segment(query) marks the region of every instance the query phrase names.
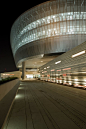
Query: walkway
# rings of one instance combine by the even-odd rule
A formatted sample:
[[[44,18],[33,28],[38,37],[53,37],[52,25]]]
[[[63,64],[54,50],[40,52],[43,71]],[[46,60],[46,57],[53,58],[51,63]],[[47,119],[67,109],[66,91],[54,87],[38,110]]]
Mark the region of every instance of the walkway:
[[[27,82],[21,82],[20,85],[19,89],[14,101],[13,105],[6,123],[4,127],[4,129],[86,129],[86,90],[76,89],[78,88],[69,87],[51,83],[38,81],[31,81]]]

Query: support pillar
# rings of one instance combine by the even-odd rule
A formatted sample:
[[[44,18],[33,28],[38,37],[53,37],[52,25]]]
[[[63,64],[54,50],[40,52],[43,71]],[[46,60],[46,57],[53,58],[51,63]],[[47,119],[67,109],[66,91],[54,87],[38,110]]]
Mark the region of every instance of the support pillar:
[[[25,62],[22,62],[22,80],[26,79],[25,78]]]

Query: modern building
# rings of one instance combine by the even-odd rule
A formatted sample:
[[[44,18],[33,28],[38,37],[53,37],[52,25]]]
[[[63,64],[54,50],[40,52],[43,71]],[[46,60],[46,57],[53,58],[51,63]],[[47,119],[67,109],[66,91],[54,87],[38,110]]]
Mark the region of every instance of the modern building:
[[[52,82],[64,85],[72,86],[86,89],[86,48],[85,50],[86,46],[86,40],[85,42],[77,46],[63,54],[49,62],[39,68],[40,69],[39,73],[40,71],[40,79],[46,81]]]
[[[18,17],[16,21],[14,23],[12,27],[10,37],[12,50],[16,65],[17,68],[21,68],[23,70],[22,75],[23,79],[25,76],[25,69],[29,70],[34,69],[38,69],[38,68],[59,55],[77,46],[85,41],[86,41],[86,0],[52,0],[43,3],[32,8],[28,10]]]

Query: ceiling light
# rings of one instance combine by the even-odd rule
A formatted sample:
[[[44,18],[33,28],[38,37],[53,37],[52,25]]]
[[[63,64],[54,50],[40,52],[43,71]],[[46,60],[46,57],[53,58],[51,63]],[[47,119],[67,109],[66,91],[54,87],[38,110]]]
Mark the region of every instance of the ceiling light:
[[[82,51],[73,55],[72,54],[72,58],[80,55],[85,53],[85,49],[84,51]]]
[[[23,67],[21,65],[17,67]]]
[[[46,67],[49,68],[50,68],[50,66]]]
[[[57,64],[61,62],[62,61],[59,61],[57,62],[54,63]]]

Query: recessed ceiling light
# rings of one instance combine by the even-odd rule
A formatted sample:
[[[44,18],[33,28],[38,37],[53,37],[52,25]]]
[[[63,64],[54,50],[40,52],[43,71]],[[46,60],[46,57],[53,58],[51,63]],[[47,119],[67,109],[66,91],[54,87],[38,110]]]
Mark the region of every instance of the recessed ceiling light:
[[[57,61],[57,62],[54,63],[56,64],[61,63],[61,61]]]
[[[72,58],[80,55],[86,53],[85,49],[84,51],[79,52],[73,55],[72,54]]]
[[[41,62],[43,62],[42,60]]]

